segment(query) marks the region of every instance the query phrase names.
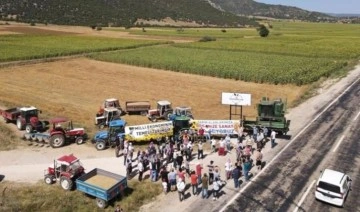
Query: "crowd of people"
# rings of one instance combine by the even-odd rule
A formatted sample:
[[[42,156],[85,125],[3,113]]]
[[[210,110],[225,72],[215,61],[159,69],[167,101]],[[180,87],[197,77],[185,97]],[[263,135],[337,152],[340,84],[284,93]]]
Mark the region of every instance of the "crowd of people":
[[[124,141],[123,151],[124,162],[127,172],[127,177],[131,178],[133,171],[133,163],[136,162],[137,172],[139,181],[144,180],[144,173],[149,170],[149,179],[153,182],[161,181],[161,185],[165,194],[177,191],[179,196],[180,201],[185,200],[185,193],[186,189],[191,187],[192,193],[195,196],[199,195],[203,198],[209,198],[209,188],[212,188],[211,194],[214,200],[218,199],[222,186],[232,179],[234,183],[234,189],[240,188],[240,179],[243,175],[245,182],[250,179],[250,171],[255,165],[257,170],[261,170],[263,157],[262,149],[270,137],[271,145],[275,144],[275,132],[269,133],[266,128],[258,128],[254,129],[252,135],[245,132],[240,134],[236,143],[232,143],[229,135],[217,139],[213,136],[205,136],[205,130],[201,128],[196,136],[193,136],[191,132],[184,131],[178,139],[167,138],[160,141],[152,141],[149,145],[146,150],[138,150],[135,159],[133,154],[135,150],[133,146],[130,142]],[[223,149],[227,156],[225,164],[218,164],[216,159],[211,160],[208,164],[203,164],[199,162],[192,162],[197,158],[200,162],[204,157],[204,147],[207,143],[210,145],[212,153],[216,153],[219,149]],[[221,169],[224,168],[225,178],[221,177]],[[197,148],[197,153],[193,154],[193,148]]]

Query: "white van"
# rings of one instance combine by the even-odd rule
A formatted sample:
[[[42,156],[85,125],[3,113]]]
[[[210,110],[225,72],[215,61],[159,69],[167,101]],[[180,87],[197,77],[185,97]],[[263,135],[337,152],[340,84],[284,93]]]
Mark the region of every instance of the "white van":
[[[350,190],[351,186],[351,180],[349,176],[343,173],[336,171],[328,169],[325,169],[321,174],[319,179],[318,180],[316,185],[315,198],[322,201],[338,206],[343,206],[345,200],[347,195]]]

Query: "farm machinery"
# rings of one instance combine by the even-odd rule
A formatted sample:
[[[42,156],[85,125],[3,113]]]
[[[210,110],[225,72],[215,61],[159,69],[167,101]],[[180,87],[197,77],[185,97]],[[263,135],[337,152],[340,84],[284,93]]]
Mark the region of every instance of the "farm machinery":
[[[150,121],[155,122],[159,119],[161,119],[170,120],[173,112],[173,109],[170,102],[166,100],[162,100],[157,102],[157,109],[151,109],[148,111],[148,115],[147,115]]]
[[[9,122],[15,123],[18,129],[20,130],[24,130],[24,128],[27,133],[30,133],[34,131],[45,131],[47,126],[49,123],[46,121],[39,121],[38,114],[42,112],[36,108],[32,106],[29,106],[25,107],[18,107],[5,110],[0,110],[0,113],[3,117],[6,123],[11,123]]]
[[[272,130],[281,134],[286,134],[289,130],[290,121],[285,118],[286,103],[282,101],[282,99],[269,100],[267,97],[263,97],[260,102],[256,105],[257,109],[258,115],[255,120],[247,120],[245,116],[243,118],[243,125],[245,130],[251,131],[253,127],[265,127],[269,129],[269,133]]]
[[[113,120],[121,119],[121,110],[120,110],[116,108],[105,108],[104,110],[103,108],[103,113],[100,115],[99,116],[97,115],[95,119],[95,125],[96,125],[100,128],[98,129],[103,129],[104,127],[109,125],[109,123]]]
[[[191,107],[185,106],[178,106],[180,107],[176,107],[173,113],[172,115],[171,113],[170,119],[173,120],[177,117],[181,116],[185,116],[191,118],[189,119],[194,119],[191,109]]]
[[[124,138],[125,132],[125,128],[126,122],[123,120],[114,120],[110,122],[109,123],[109,127],[107,131],[101,131],[95,134],[95,135],[92,141],[94,143],[97,150],[103,150],[110,146],[111,147],[119,146],[120,139]]]
[[[84,174],[85,174],[85,170],[83,166],[78,158],[71,154],[72,155],[65,155],[61,157],[56,160],[54,160],[54,163],[49,166],[44,172],[44,182],[49,185],[54,183],[56,182],[60,182],[60,186],[65,190],[71,190],[73,187],[74,183],[76,179]]]
[[[74,142],[78,144],[83,144],[87,136],[85,132],[84,128],[74,128],[73,125],[72,121],[65,118],[54,118],[50,120],[50,125],[52,125],[52,129],[50,129],[49,133],[26,133],[25,132],[24,137],[29,140],[33,140],[41,142],[43,141],[45,142],[49,142],[50,146],[54,148],[58,148],[64,146],[66,142]]]
[[[100,116],[105,112],[103,111],[107,108],[114,108],[118,109],[120,115],[121,113],[122,115],[122,109],[118,99],[114,98],[108,98],[110,99],[105,99],[102,105],[101,105],[99,110],[96,116]]]

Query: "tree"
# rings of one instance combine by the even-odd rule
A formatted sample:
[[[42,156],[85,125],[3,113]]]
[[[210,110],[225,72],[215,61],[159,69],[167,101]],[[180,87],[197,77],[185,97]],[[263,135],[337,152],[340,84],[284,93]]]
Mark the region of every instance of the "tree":
[[[259,30],[258,28],[259,34],[261,37],[267,37],[268,36],[270,32],[265,26],[266,25],[260,25]]]

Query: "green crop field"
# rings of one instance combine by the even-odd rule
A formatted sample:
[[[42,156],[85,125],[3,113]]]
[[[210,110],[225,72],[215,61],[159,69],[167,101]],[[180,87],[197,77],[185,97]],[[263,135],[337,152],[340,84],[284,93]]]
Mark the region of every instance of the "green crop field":
[[[98,37],[80,36],[46,35],[2,35],[0,38],[0,61],[8,61],[32,59],[62,56],[101,51],[105,51],[121,49],[133,48],[142,46],[159,44],[165,42],[141,40],[107,38]]]
[[[128,32],[131,34],[140,35],[163,36],[186,37],[196,38],[200,38],[204,36],[212,36],[218,38],[238,38],[248,36],[258,36],[256,29],[252,28],[238,28],[240,29],[232,28],[228,29],[224,28],[175,28],[165,27],[163,28],[144,28],[145,32],[138,28],[124,30],[119,28],[105,28],[105,30],[115,31]]]
[[[217,41],[207,42],[180,43],[153,48],[134,49],[99,55],[91,55],[92,58],[101,60],[162,69],[204,75],[248,81],[274,83],[303,85],[317,81],[322,77],[328,77],[334,73],[338,73],[360,58],[360,26],[354,25],[318,23],[282,22],[274,22],[271,29],[270,36],[266,38],[259,37],[255,29],[226,29],[226,33],[218,29],[189,29],[185,28],[183,32],[178,32],[173,28],[156,28],[143,32],[134,29],[132,33],[149,33],[153,35],[174,36],[182,35],[197,38],[204,36],[214,37]]]

